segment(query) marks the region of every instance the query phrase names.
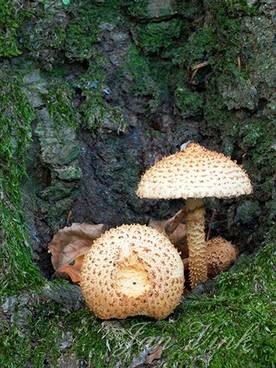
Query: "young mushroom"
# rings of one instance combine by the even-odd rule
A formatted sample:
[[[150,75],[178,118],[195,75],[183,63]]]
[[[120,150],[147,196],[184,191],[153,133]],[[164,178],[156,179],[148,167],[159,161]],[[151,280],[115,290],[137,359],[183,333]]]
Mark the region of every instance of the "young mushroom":
[[[208,277],[211,278],[224,271],[228,269],[236,260],[238,254],[238,250],[236,246],[222,237],[218,236],[209,240],[206,242],[207,252]]]
[[[190,283],[192,288],[196,287],[198,284],[207,280],[206,245],[205,241],[204,224],[205,211],[202,199],[206,197],[227,198],[239,196],[245,194],[250,194],[252,191],[250,180],[244,170],[229,158],[220,153],[209,150],[197,144],[191,143],[186,146],[184,150],[164,158],[146,171],[142,177],[137,190],[138,197],[157,199],[174,199],[181,198],[186,199],[186,205],[182,212],[177,217],[178,221],[185,215],[186,222],[187,240],[189,253]],[[171,229],[175,229],[175,224],[170,224]]]
[[[183,263],[177,251],[167,238],[156,230],[143,225],[123,225],[106,232],[92,244],[93,245],[85,256],[82,268],[80,285],[87,305],[99,318],[104,319],[116,318],[121,319],[131,316],[140,315],[145,315],[159,320],[167,317],[180,302],[183,293],[184,277]]]

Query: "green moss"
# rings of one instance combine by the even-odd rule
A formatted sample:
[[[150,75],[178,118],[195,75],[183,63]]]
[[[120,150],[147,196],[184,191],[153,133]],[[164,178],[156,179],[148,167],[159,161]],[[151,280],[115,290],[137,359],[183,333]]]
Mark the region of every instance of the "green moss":
[[[269,120],[260,119],[254,120],[251,119],[241,126],[241,134],[243,141],[244,148],[249,149],[255,148],[256,152],[263,152],[269,150],[272,154],[273,150],[272,146],[273,144],[273,135],[270,134],[272,127],[269,123]],[[255,157],[254,161],[259,163],[258,157]],[[263,158],[266,160],[266,157]]]
[[[21,86],[19,80],[13,80],[9,82],[1,82],[0,113],[1,142],[0,149],[0,161],[1,165],[0,174],[1,199],[0,206],[1,225],[3,233],[3,245],[0,249],[0,263],[3,270],[1,276],[1,285],[4,291],[13,290],[18,290],[26,285],[33,286],[40,282],[41,278],[39,272],[32,262],[30,249],[21,209],[20,182],[25,173],[24,164],[28,147],[31,137],[31,123],[34,118],[34,113],[27,100],[21,90]]]
[[[0,56],[5,57],[10,57],[19,55],[21,52],[19,47],[17,38],[19,29],[21,25],[25,19],[28,13],[24,7],[17,2],[12,0],[0,0]]]
[[[255,120],[249,119],[247,120],[240,126],[239,135],[241,141],[240,145],[244,151],[248,152],[247,157],[247,161],[251,161],[246,164],[251,166],[252,175],[257,177],[262,180],[265,178],[269,180],[273,177],[273,169],[276,164],[276,160],[275,151],[273,147],[275,136],[273,133],[274,129],[273,121],[263,117]],[[271,187],[269,193],[272,194],[273,188]]]
[[[217,89],[216,79],[211,80],[207,86],[206,103],[204,109],[204,116],[208,123],[209,128],[214,129],[219,129],[225,133],[235,135],[238,131],[234,128],[238,125],[238,120],[235,115],[230,112],[227,108],[222,97]]]
[[[203,106],[203,101],[204,101],[202,97],[199,93],[195,92],[193,92],[189,89],[184,86],[182,86],[175,89],[175,103],[178,108],[183,116],[186,117],[194,116],[200,113]]]
[[[79,10],[74,16],[75,20],[70,22],[66,30],[66,41],[65,45],[66,51],[66,57],[72,58],[80,60],[89,59],[92,55],[93,51],[92,47],[99,39],[100,32],[98,28],[99,23],[100,19],[97,12],[93,9],[88,9],[85,7]]]
[[[44,49],[63,49],[65,38],[65,21],[66,15],[61,2],[52,2],[50,3],[44,2],[44,4],[34,4],[32,11],[33,15],[29,22],[23,26],[24,34],[23,45],[35,55],[39,56],[39,54],[43,52]]]
[[[274,322],[273,298],[274,294],[273,265],[273,254],[275,250],[275,244],[269,244],[256,255],[241,258],[234,269],[219,276],[214,289],[203,295],[186,295],[183,302],[169,319],[162,321],[154,321],[141,317],[132,318],[122,321],[98,321],[86,308],[72,312],[53,302],[41,301],[28,307],[31,311],[24,329],[15,324],[11,328],[6,321],[0,326],[0,363],[3,368],[13,367],[14,358],[19,366],[31,365],[39,367],[46,360],[52,367],[59,366],[58,359],[65,351],[61,348],[65,333],[69,332],[72,337],[72,345],[66,352],[76,353],[77,357],[94,367],[114,367],[120,362],[121,367],[130,367],[133,360],[145,350],[145,346],[150,349],[159,344],[163,345],[162,359],[168,367],[175,367],[175,363],[184,367],[205,367],[207,358],[209,368],[226,367],[273,367],[275,355],[273,336]]]
[[[237,63],[237,57],[241,55],[242,44],[241,39],[241,31],[240,18],[245,15],[253,15],[255,12],[255,8],[248,5],[246,0],[222,0],[224,1],[216,0],[213,1],[209,0],[205,0],[205,5],[207,6],[210,13],[210,17],[209,28],[210,26],[213,34],[212,48],[213,50],[213,55],[210,60],[210,63],[217,72],[221,72],[232,75],[236,75],[239,71]]]
[[[106,104],[103,98],[102,94],[91,94],[81,106],[81,111],[83,115],[84,126],[92,131],[96,132],[100,128],[104,127],[108,129],[116,131],[119,133],[124,132],[127,126],[125,119],[121,110],[117,107],[110,106]]]
[[[146,16],[147,12],[147,10],[148,0],[125,0],[123,3],[124,6],[126,6],[129,14],[134,17],[143,18]]]
[[[252,4],[251,5],[249,1],[243,0],[225,0],[221,1],[221,6],[223,6],[226,10],[229,15],[234,17],[240,15],[252,15],[256,13],[257,8]],[[213,2],[210,0],[204,1],[208,4],[210,4]],[[219,5],[218,3],[214,5],[217,7]]]
[[[68,83],[60,83],[60,80],[51,83],[48,87],[49,92],[44,98],[47,108],[56,128],[62,127],[65,125],[75,129],[77,129],[79,125],[79,119],[74,106],[73,105],[74,92],[72,86]]]
[[[137,96],[146,97],[148,98],[148,108],[150,109],[155,107],[159,104],[160,94],[159,88],[157,84],[152,77],[154,73],[149,62],[139,51],[134,45],[131,45],[125,58],[125,63],[123,67],[119,70],[117,76],[123,80],[126,75],[131,78],[129,90],[132,93]]]
[[[204,12],[202,5],[203,7],[202,1],[198,0],[192,0],[188,1],[184,1],[186,2],[181,1],[177,1],[176,4],[177,10],[177,14],[181,15],[185,17],[185,19],[190,19],[192,20],[196,18],[200,18],[202,16],[203,10]]]
[[[195,62],[199,62],[209,58],[212,54],[216,40],[216,38],[212,28],[210,25],[203,25],[203,26],[191,34],[184,46],[179,50],[178,58],[176,60],[180,61],[181,60],[187,65],[191,65],[195,63]]]
[[[126,58],[126,65],[125,65],[127,72],[129,72],[133,80],[132,87],[132,92],[141,95],[149,95],[152,91],[152,83],[150,80],[150,68],[148,63],[146,59],[141,55],[136,47],[133,46],[129,48]]]
[[[162,1],[158,3],[148,0],[124,0],[123,3],[124,6],[127,7],[128,14],[133,17],[141,20],[145,20],[156,19],[160,21],[162,18],[166,18],[176,14],[175,6],[176,7],[175,2],[167,1]]]
[[[104,98],[105,84],[104,85],[105,77],[106,60],[104,56],[94,51],[93,54],[93,58],[87,72],[81,75],[75,83],[75,86],[81,89],[84,100],[81,105],[79,110],[82,117],[82,122],[84,127],[89,129],[94,132],[103,127],[103,126],[112,130],[119,132],[125,131],[127,124],[120,108],[116,106],[113,106],[107,103]]]
[[[82,104],[81,109],[82,115],[83,113],[83,118],[84,126],[89,129],[93,131],[97,131],[98,129],[102,127],[103,120],[106,112],[105,106],[104,105],[102,96],[99,94],[95,94],[86,99],[86,101]]]
[[[173,63],[190,67],[203,61],[207,61],[211,67],[213,72],[218,73],[223,73],[226,77],[240,74],[237,63],[237,57],[241,55],[241,36],[240,17],[244,15],[249,15],[254,14],[254,8],[248,6],[246,1],[224,0],[225,1],[215,0],[205,0],[204,5],[208,10],[209,16],[205,23],[200,26],[191,34],[186,42],[181,46],[172,50],[171,54]]]
[[[144,0],[138,1],[140,0],[135,0],[133,1],[126,1],[125,0],[124,5],[127,5],[127,9],[130,15],[136,18],[143,18],[146,16],[147,12],[148,0]]]
[[[28,325],[33,327],[27,329],[15,323],[10,327],[7,322],[3,325],[0,332],[1,336],[0,349],[0,361],[1,367],[6,368],[21,367],[26,366],[27,362],[32,362],[32,365],[36,367],[43,367],[46,360],[50,365],[52,367],[57,367],[57,359],[59,356],[59,344],[62,338],[62,331],[60,328],[60,316],[55,317],[55,313],[58,312],[58,308],[53,305],[45,302],[43,305],[36,305],[36,309],[32,310],[33,314],[29,312],[26,317],[23,317],[24,325]],[[29,306],[29,309],[25,309],[25,314],[33,307]],[[18,315],[18,311],[15,311],[15,316]]]
[[[32,7],[32,16],[28,21],[23,24],[21,29],[22,33],[22,44],[29,52],[32,57],[39,60],[47,69],[51,69],[53,63],[58,57],[57,52],[64,49],[66,20],[66,13],[61,1],[59,2],[44,2],[34,3]]]
[[[50,70],[56,62],[62,63],[64,59],[64,53],[67,58],[74,60],[82,60],[89,59],[92,55],[93,46],[99,39],[101,32],[98,25],[102,22],[112,22],[114,25],[120,17],[119,10],[120,1],[116,0],[112,0],[107,3],[101,2],[75,0],[65,6],[62,1],[44,1],[34,2],[30,7],[32,10],[32,17],[22,25],[22,42],[24,47],[28,50],[31,57],[37,59],[45,68]]]
[[[49,186],[44,190],[39,193],[39,197],[45,200],[50,203],[53,202],[66,198],[69,198],[72,193],[75,189],[71,182],[68,183],[58,180],[51,182],[51,186]]]
[[[136,27],[138,42],[139,47],[141,47],[145,53],[150,54],[156,53],[162,49],[172,48],[175,39],[179,38],[182,32],[183,28],[183,22],[177,18],[173,20],[156,23],[141,24]]]
[[[97,3],[89,1],[77,1],[73,3],[70,10],[71,20],[66,29],[66,36],[65,51],[67,57],[79,60],[90,59],[93,55],[93,45],[100,40],[101,32],[98,25],[102,22],[111,22],[115,25],[120,17],[118,10],[119,10],[120,1],[114,0],[108,2]]]

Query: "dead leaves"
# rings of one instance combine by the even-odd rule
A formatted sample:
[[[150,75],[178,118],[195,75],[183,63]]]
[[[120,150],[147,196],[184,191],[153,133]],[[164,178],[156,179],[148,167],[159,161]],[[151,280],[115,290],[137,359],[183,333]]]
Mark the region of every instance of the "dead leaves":
[[[145,363],[151,365],[152,365],[155,360],[159,360],[161,357],[162,353],[164,349],[164,345],[160,344],[161,345],[158,345],[152,350],[151,351],[146,358]]]
[[[74,223],[71,227],[66,227],[58,231],[54,236],[48,247],[48,252],[51,253],[51,259],[55,272],[55,276],[70,278],[73,283],[79,283],[81,267],[84,256],[92,245],[94,240],[98,238],[106,230],[106,226],[102,224],[94,225],[84,223],[82,224]],[[166,234],[165,228],[169,221],[174,219],[174,216],[171,219],[162,221],[150,220],[149,226],[159,231],[168,237],[169,239],[180,252],[182,257],[185,269],[189,270],[188,250],[186,236],[186,224],[180,223],[174,231],[169,235]],[[215,251],[209,245],[215,242],[215,238],[207,242],[209,254],[208,259],[208,269],[209,277],[214,277],[219,271],[211,271],[211,264],[217,263],[221,263],[221,267],[220,272],[224,270],[228,268],[234,262],[236,257],[228,250],[229,246],[227,241],[220,241],[220,249]]]
[[[58,273],[60,275],[64,274],[68,275],[72,282],[75,283],[79,283],[80,281],[80,276],[81,268],[83,261],[84,255],[82,255],[78,257],[71,263],[73,264],[64,264],[63,266],[59,267],[57,271],[55,272]]]
[[[72,226],[63,228],[56,233],[48,246],[48,252],[51,253],[51,259],[53,267],[55,270],[55,276],[70,278],[73,283],[80,283],[80,274],[83,258],[93,243],[94,240],[101,236],[102,233],[106,230],[106,226],[102,224],[97,225],[73,223]],[[185,224],[180,224],[173,233],[168,236],[171,241],[181,252],[182,258],[188,257],[187,250]],[[164,233],[167,237],[165,230],[166,221],[152,221],[148,225]]]
[[[78,283],[80,279],[80,271],[83,258],[93,243],[93,241],[99,237],[105,230],[105,226],[103,224],[95,225],[74,223],[71,227],[66,227],[58,231],[54,236],[48,247],[48,252],[51,253],[51,260],[57,275],[63,276],[63,274],[67,274],[71,279],[74,282]]]
[[[163,352],[165,348],[165,344],[160,343],[162,344],[159,344],[154,347],[147,347],[147,346],[141,351],[137,357],[135,357],[130,365],[130,368],[135,368],[147,366],[156,366],[156,360],[160,360]]]

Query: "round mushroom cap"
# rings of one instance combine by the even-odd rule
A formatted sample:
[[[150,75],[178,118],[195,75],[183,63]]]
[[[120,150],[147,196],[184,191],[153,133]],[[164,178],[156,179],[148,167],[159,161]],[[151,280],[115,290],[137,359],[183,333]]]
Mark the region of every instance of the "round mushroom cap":
[[[235,261],[237,257],[238,253],[237,247],[230,242],[219,236],[206,241],[206,249],[208,269],[208,276],[213,277],[219,273],[224,271],[230,267]]]
[[[88,307],[101,319],[108,319],[115,318],[122,319],[129,316],[144,315],[158,319],[166,318],[180,302],[183,293],[184,277],[183,263],[177,251],[167,238],[156,230],[143,225],[123,225],[106,232],[92,244],[93,245],[85,256],[82,268],[80,286]]]
[[[252,190],[250,179],[244,170],[233,161],[221,153],[211,151],[197,144],[192,143],[187,145],[184,150],[163,158],[153,166],[147,170],[141,179],[136,193],[139,197],[156,199],[197,198],[212,197],[223,198],[239,196],[245,194],[250,194]]]

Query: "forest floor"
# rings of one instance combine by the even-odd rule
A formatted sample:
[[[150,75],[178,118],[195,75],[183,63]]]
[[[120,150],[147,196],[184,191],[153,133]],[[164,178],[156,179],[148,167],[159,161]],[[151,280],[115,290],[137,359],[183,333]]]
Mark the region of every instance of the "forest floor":
[[[66,282],[51,282],[45,281],[44,286],[32,290],[26,289],[16,293],[10,290],[1,296],[0,317],[0,364],[1,368],[26,367],[153,367],[275,367],[275,339],[273,343],[273,285],[273,254],[276,248],[269,243],[256,254],[249,256],[242,255],[237,263],[231,270],[220,275],[216,280],[211,282],[208,291],[192,293],[186,296],[173,315],[163,321],[155,321],[141,317],[128,319],[123,321],[99,321],[83,306],[75,308],[63,302],[57,303],[45,296],[45,289],[66,289]]]

